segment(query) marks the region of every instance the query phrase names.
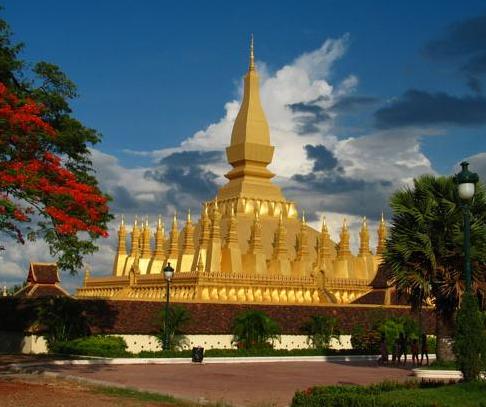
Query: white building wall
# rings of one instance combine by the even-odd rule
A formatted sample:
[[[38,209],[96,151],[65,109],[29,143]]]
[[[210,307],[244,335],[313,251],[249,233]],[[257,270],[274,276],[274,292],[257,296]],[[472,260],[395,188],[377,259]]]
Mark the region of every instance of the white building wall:
[[[48,353],[47,341],[41,336],[31,335],[22,337],[18,334],[0,332],[0,342],[5,343],[8,341],[12,342],[12,335],[16,336],[16,345],[19,349],[20,353],[33,354]],[[237,348],[232,343],[232,335],[187,335],[183,349],[191,349],[195,346],[200,346],[206,349],[233,349]],[[142,351],[158,351],[162,350],[161,344],[155,336],[149,335],[115,335],[123,338],[127,344],[127,350],[132,353],[138,353]],[[281,335],[280,340],[274,342],[274,349],[302,349],[309,348],[306,335]],[[333,339],[331,342],[331,349],[351,349],[350,335],[340,335],[340,341]],[[10,353],[15,350],[9,350]]]

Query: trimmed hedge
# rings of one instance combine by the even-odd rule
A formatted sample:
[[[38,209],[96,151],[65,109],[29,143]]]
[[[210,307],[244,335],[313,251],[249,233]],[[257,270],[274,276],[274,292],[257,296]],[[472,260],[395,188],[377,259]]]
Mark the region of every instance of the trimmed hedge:
[[[419,388],[419,384],[415,382],[399,383],[386,381],[379,384],[367,386],[344,385],[340,386],[313,387],[303,391],[297,392],[292,401],[291,407],[319,407],[323,406],[330,407],[433,407],[438,405],[433,402],[426,402],[414,400],[394,400],[384,399],[379,396],[385,393],[399,390],[414,389]],[[429,385],[433,387],[438,385]]]
[[[52,352],[55,353],[75,355],[95,356],[106,357],[129,357],[134,355],[126,351],[127,345],[123,338],[115,336],[95,335],[62,342],[57,342],[52,345]]]

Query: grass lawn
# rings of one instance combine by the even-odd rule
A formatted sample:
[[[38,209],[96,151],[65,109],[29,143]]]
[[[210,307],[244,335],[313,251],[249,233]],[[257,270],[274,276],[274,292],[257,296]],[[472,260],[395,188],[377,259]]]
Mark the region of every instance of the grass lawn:
[[[419,405],[422,404],[428,406],[449,406],[453,407],[458,406],[464,407],[469,406],[473,406],[477,407],[482,406],[486,406],[486,383],[474,383],[462,384],[446,385],[434,388],[423,388],[398,390],[384,393],[378,396],[378,399],[389,402],[401,401],[406,402],[414,402]]]
[[[205,402],[204,404],[195,403],[188,401],[180,400],[172,396],[150,392],[133,390],[134,389],[128,389],[113,387],[106,387],[94,387],[93,391],[97,393],[103,394],[108,396],[132,399],[143,402],[158,403],[162,406],[181,407],[197,407],[201,406],[210,407],[232,407],[228,404],[220,403],[209,403]]]
[[[372,407],[383,407],[387,406],[398,407],[454,407],[458,406],[465,407],[486,407],[486,382],[463,383],[451,385],[432,385],[428,384],[422,385],[417,382],[411,382],[400,384],[386,382],[381,384],[369,386],[331,386],[315,387],[303,392],[298,392],[293,399],[292,407],[315,407],[319,406],[338,407],[349,406]]]

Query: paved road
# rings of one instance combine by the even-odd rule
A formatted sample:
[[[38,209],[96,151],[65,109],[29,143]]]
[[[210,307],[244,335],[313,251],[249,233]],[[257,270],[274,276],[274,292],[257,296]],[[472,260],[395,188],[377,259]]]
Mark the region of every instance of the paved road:
[[[122,384],[144,390],[151,390],[182,398],[195,400],[226,401],[236,406],[288,406],[296,390],[316,385],[347,384],[368,384],[388,380],[405,381],[410,374],[408,369],[377,366],[376,363],[286,362],[275,363],[210,364],[138,365],[89,365],[67,366],[48,366],[47,371]]]

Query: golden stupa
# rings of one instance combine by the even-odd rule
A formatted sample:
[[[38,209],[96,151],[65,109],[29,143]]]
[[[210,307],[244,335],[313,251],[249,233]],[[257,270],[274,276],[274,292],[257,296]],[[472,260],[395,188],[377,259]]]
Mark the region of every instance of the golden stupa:
[[[306,224],[304,215],[299,219],[296,203],[285,200],[280,187],[270,181],[275,175],[266,168],[272,161],[275,147],[270,144],[269,127],[259,98],[259,78],[254,64],[253,38],[250,47],[250,63],[244,82],[244,95],[231,135],[231,143],[226,149],[227,159],[232,168],[225,176],[229,181],[219,190],[214,200],[203,203],[199,222],[194,226],[189,211],[184,226],[180,231],[176,213],[173,218],[169,236],[165,235],[163,221],[159,218],[153,235],[147,219],[139,225],[136,218],[132,227],[130,251],[126,247],[127,234],[123,218],[119,227],[117,252],[111,277],[92,277],[86,273],[83,285],[75,294],[80,298],[94,298],[161,301],[165,299],[167,289],[163,269],[169,262],[175,271],[171,284],[171,301],[188,302],[299,304],[351,303],[372,290],[371,283],[376,275],[384,246],[386,231],[383,216],[378,231],[378,246],[374,256],[369,247],[369,232],[365,217],[361,228],[359,253],[355,256],[350,252],[348,227],[344,219],[339,244],[335,244],[331,239],[324,218],[321,231],[317,231]]]

